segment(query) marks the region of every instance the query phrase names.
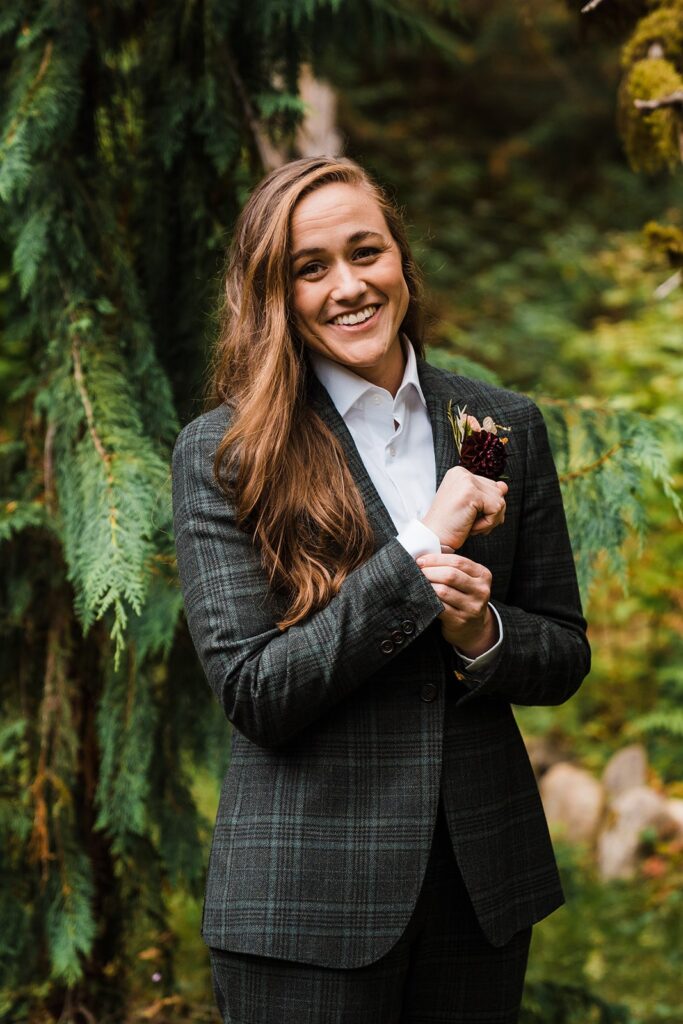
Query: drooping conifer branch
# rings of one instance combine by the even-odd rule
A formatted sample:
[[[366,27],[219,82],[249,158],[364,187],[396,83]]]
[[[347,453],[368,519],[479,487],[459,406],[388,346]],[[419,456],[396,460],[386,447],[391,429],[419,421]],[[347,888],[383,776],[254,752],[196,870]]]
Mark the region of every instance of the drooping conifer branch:
[[[74,379],[83,405],[90,434],[96,451],[109,470],[112,456],[107,452],[97,431],[92,404],[86,388],[79,347],[74,336],[71,350],[74,368]]]
[[[589,475],[597,470],[611,459],[621,450],[631,443],[629,441],[616,443],[596,460],[576,470],[559,474],[559,479],[561,483],[566,483]]]
[[[25,117],[29,107],[46,74],[51,61],[53,50],[53,40],[48,40],[44,49],[42,58],[34,80],[29,86],[22,102],[10,124],[8,127],[5,138],[5,145],[10,146],[23,117]]]

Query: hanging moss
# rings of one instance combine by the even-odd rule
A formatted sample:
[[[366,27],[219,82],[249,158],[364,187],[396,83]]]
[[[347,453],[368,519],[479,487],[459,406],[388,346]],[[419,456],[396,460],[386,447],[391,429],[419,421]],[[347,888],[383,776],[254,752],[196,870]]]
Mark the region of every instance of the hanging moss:
[[[683,123],[675,107],[664,107],[650,112],[639,110],[635,105],[636,99],[647,100],[662,97],[683,88],[683,78],[668,60],[661,58],[650,58],[636,62],[622,84],[619,99],[619,126],[630,163],[634,170],[653,173],[667,167],[672,172],[680,162],[680,133],[683,127]]]
[[[622,51],[622,65],[627,68],[647,56],[652,45],[659,44],[662,48],[662,55],[679,67],[683,64],[683,0],[674,0],[641,19]]]

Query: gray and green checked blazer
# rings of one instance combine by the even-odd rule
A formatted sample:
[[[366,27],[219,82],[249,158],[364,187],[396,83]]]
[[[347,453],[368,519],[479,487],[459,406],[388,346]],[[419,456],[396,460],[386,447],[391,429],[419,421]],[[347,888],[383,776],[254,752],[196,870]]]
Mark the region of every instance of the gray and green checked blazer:
[[[182,430],[173,453],[173,493],[177,557],[189,629],[208,680],[233,727],[232,759],[222,787],[209,864],[201,932],[207,945],[343,969],[375,962],[399,939],[415,905],[427,861],[441,788],[455,854],[483,930],[496,946],[562,904],[562,893],[537,788],[509,703],[559,705],[575,692],[589,668],[590,657],[558,483],[541,414],[528,398],[444,372],[418,359],[418,370],[433,427],[438,484],[457,457],[446,413],[448,401],[510,427],[507,468],[508,489],[506,522],[489,536],[468,541],[462,553],[489,567],[493,575],[492,598],[505,628],[499,658],[481,674],[463,678],[457,655],[442,637],[438,618],[443,606],[419,568],[396,539],[396,530],[367,473],[350,435],[322,385],[310,373],[309,400],[342,443],[376,536],[376,552],[349,576],[328,606],[283,633],[274,624],[279,616],[250,537],[236,528],[232,509],[212,478],[213,454],[228,424],[225,405],[197,418]]]

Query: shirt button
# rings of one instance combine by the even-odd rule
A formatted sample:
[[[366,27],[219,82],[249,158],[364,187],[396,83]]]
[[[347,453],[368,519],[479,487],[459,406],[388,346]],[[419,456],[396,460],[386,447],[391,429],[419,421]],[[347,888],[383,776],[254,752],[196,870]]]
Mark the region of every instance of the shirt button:
[[[388,450],[389,454],[391,457],[395,457],[396,454],[396,450],[394,446],[390,446]]]
[[[381,396],[376,394],[372,397],[372,401],[374,405],[380,405],[382,400]]]
[[[405,635],[412,635],[415,631],[415,624],[410,620],[404,620],[401,624],[401,629]]]
[[[391,633],[391,639],[395,645],[399,645],[403,643],[405,638],[403,632],[396,630]]]
[[[383,653],[389,655],[394,651],[394,643],[389,639],[384,639],[380,644],[380,648]]]
[[[420,694],[421,700],[428,703],[434,701],[438,693],[438,687],[433,683],[426,683],[421,686]]]

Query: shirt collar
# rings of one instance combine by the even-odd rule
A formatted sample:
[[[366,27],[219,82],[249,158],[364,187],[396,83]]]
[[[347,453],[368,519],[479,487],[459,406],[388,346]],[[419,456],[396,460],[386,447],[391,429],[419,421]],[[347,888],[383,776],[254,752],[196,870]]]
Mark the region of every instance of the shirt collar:
[[[368,392],[385,390],[374,385],[344,366],[314,350],[309,349],[308,353],[314,372],[327,391],[339,414],[344,418],[355,404]],[[406,354],[406,364],[403,377],[396,395],[396,401],[405,389],[411,385],[415,388],[425,408],[426,402],[417,371],[417,363],[413,347],[408,338],[402,334],[403,349]]]

